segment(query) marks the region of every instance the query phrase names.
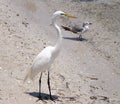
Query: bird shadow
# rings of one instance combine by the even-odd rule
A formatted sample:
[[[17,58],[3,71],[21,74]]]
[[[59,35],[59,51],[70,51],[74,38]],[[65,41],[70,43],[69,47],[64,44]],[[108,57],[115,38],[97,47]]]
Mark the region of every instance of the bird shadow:
[[[41,93],[42,99],[40,100],[51,100],[49,94],[43,93]],[[24,93],[34,97],[39,98],[39,93],[37,92],[26,92]],[[58,99],[58,96],[56,95],[52,95],[52,99],[53,101]]]
[[[63,39],[66,39],[76,41],[86,41],[88,40],[84,38],[80,38],[76,37],[77,38],[73,37],[63,37]]]
[[[81,0],[80,1],[84,2],[88,2],[97,1],[95,0]]]
[[[92,2],[97,0],[74,0],[74,2],[80,2],[78,1],[85,2]]]

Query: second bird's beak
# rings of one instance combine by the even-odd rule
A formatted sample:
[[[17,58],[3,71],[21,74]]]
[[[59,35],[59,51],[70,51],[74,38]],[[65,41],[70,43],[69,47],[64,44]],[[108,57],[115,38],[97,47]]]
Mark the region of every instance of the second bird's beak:
[[[74,16],[73,16],[70,14],[64,14],[66,17],[71,18],[78,18]]]

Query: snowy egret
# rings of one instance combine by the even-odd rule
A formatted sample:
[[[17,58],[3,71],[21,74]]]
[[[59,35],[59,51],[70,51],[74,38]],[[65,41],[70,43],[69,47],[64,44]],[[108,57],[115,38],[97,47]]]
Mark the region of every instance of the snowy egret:
[[[89,26],[93,23],[88,22],[84,22],[82,26],[78,25],[70,26],[69,27],[63,26],[61,27],[67,31],[70,31],[74,33],[79,33],[79,39],[81,40],[82,39],[82,35],[81,34],[89,30]]]
[[[62,38],[61,30],[59,26],[56,24],[56,20],[58,16],[65,16],[69,18],[76,18],[76,17],[69,14],[67,14],[61,11],[56,11],[53,15],[52,19],[52,23],[55,28],[57,32],[57,35],[58,39],[56,44],[54,45],[56,46],[49,46],[43,49],[34,60],[31,68],[28,72],[24,80],[24,81],[29,78],[32,79],[39,73],[41,72],[39,80],[39,99],[42,99],[41,90],[41,84],[42,72],[46,71],[47,69],[48,73],[48,81],[47,79],[48,87],[51,101],[52,100],[53,100],[51,93],[50,80],[50,75],[49,77],[50,71],[50,67],[54,60],[57,56],[61,48]]]

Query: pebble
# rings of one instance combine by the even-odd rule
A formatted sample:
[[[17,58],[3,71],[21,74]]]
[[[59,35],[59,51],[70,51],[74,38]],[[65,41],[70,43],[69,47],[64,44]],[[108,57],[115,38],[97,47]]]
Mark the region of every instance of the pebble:
[[[0,70],[2,70],[2,67],[0,67]]]
[[[31,96],[30,98],[29,96],[29,100],[32,100]]]
[[[28,84],[32,83],[30,82],[32,81],[27,81]]]

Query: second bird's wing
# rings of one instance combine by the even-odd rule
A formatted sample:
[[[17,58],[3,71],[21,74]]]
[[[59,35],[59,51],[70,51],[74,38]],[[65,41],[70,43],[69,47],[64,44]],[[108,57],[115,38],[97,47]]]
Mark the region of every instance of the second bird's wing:
[[[76,25],[72,27],[72,31],[77,32],[75,33],[79,32],[82,32],[83,30],[83,28],[81,26],[77,25]]]

